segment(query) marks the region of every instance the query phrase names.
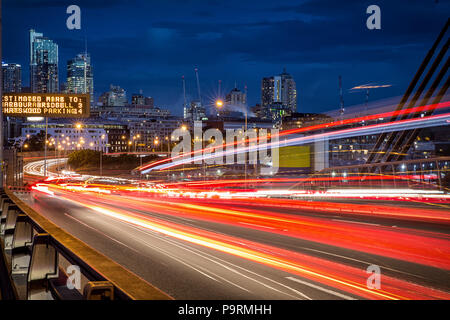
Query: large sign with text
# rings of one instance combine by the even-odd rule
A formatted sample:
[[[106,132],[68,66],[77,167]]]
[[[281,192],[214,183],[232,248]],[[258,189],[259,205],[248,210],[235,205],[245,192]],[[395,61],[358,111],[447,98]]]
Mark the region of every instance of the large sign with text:
[[[2,108],[4,116],[19,117],[38,117],[61,118],[78,118],[89,117],[90,105],[90,99],[89,94],[65,94],[43,93],[4,93],[2,97]]]

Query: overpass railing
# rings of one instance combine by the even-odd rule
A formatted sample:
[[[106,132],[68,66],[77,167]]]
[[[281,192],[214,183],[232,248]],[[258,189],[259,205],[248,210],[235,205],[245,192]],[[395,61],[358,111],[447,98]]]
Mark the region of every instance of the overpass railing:
[[[28,192],[24,188],[16,187],[6,189],[0,192],[1,199],[0,206],[0,299],[21,300],[77,300],[81,299],[96,300],[125,300],[129,299],[146,300],[164,300],[172,298],[131,272],[95,250],[57,226],[35,211],[19,198]]]
[[[332,167],[324,169],[320,172],[313,174],[302,182],[295,185],[296,188],[316,190],[336,188],[354,188],[401,189],[434,190],[448,193],[450,190],[450,157],[435,157],[437,158],[420,159],[382,163],[367,164],[343,166]]]

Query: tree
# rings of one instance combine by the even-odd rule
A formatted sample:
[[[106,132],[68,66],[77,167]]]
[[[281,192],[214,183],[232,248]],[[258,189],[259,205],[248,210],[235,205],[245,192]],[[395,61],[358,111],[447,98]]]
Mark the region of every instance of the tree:
[[[43,151],[44,149],[46,139],[45,136],[45,131],[41,131],[35,135],[33,135],[28,138],[24,141],[23,145],[27,144],[28,146],[27,150],[30,151]],[[47,141],[51,136],[52,135],[48,134],[47,133]]]
[[[88,149],[84,149],[86,150],[81,150],[72,152],[69,156],[68,160],[68,164],[74,169],[76,169],[82,167],[96,166],[99,162],[100,153],[101,152]]]

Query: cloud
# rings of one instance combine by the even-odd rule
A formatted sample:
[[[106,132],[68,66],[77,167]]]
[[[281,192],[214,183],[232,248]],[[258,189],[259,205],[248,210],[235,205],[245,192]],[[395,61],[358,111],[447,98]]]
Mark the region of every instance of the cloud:
[[[84,49],[84,35],[87,29],[89,51],[94,65],[96,89],[106,88],[112,82],[134,91],[143,88],[165,105],[177,102],[170,95],[180,87],[179,78],[183,73],[192,78],[194,65],[199,65],[203,92],[217,85],[217,79],[232,83],[236,80],[249,83],[250,103],[258,102],[261,77],[281,72],[283,66],[287,67],[297,80],[301,106],[333,105],[335,101],[337,75],[341,73],[347,86],[376,81],[387,81],[398,84],[393,90],[401,90],[403,84],[408,82],[447,19],[450,6],[449,1],[400,0],[394,1],[378,0],[382,15],[382,30],[368,31],[365,25],[367,15],[365,10],[373,1],[359,0],[336,1],[332,0],[276,0],[231,0],[227,1],[185,0],[134,0],[130,1],[114,0],[4,0],[3,4],[10,13],[4,16],[4,30],[13,30],[5,33],[5,53],[8,60],[26,64],[28,47],[27,29],[33,27],[58,43],[60,48],[60,77],[65,78],[65,61]],[[65,29],[65,10],[59,8],[78,3],[83,11],[82,32],[70,32]],[[58,17],[55,19],[42,19],[42,14]],[[12,18],[21,15],[20,21]]]

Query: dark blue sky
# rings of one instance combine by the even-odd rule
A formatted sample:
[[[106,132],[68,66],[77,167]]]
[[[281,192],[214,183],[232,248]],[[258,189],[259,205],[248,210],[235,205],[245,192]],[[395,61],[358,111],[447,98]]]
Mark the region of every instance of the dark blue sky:
[[[23,85],[29,84],[28,66],[29,62],[28,31],[31,27],[57,42],[59,46],[60,81],[66,81],[66,61],[84,50],[84,39],[86,35],[94,69],[94,85],[97,96],[108,89],[110,84],[119,85],[126,89],[129,100],[132,93],[142,89],[146,95],[154,97],[156,105],[168,108],[181,116],[182,98],[181,76],[186,75],[188,95],[196,96],[194,67],[198,65],[203,98],[206,102],[217,94],[217,80],[222,79],[222,91],[231,90],[236,80],[239,87],[248,86],[249,104],[260,102],[260,83],[262,77],[281,73],[284,66],[297,82],[299,112],[315,112],[337,109],[339,104],[338,89],[338,74],[343,76],[344,98],[346,106],[363,103],[365,92],[348,93],[351,87],[367,83],[392,84],[391,88],[371,91],[371,100],[402,95],[425,55],[445,23],[450,11],[450,0],[392,0],[388,1],[334,0],[269,0],[98,0],[3,0],[3,61],[23,64]],[[71,4],[79,4],[82,12],[82,28],[79,32],[66,29],[66,7]],[[367,30],[366,25],[366,7],[375,3],[381,7],[381,30]]]

